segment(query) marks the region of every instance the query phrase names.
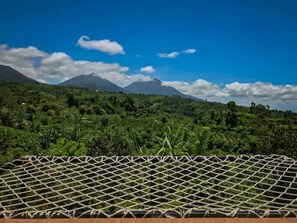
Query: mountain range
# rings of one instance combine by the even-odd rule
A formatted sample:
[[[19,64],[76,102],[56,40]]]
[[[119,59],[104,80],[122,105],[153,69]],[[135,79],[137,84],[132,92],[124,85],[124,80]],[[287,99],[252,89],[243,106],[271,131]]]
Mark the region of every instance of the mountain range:
[[[161,81],[157,79],[153,79],[150,81],[141,81],[135,82],[126,87],[123,88],[115,84],[108,80],[102,78],[93,73],[86,75],[80,75],[69,79],[59,84],[61,86],[71,86],[87,88],[91,90],[99,91],[114,92],[119,92],[137,94],[150,94],[150,95],[154,94],[159,95],[172,96],[176,95],[184,98],[188,98],[196,100],[201,100],[197,98],[189,95],[187,95],[182,93],[174,88],[170,86],[164,86]],[[8,66],[0,65],[0,81],[26,82],[28,83],[32,82],[38,83],[37,81],[30,78],[24,75],[12,68]]]
[[[150,81],[141,81],[135,82],[123,88],[113,83],[94,74],[87,75],[82,75],[74,77],[66,81],[59,84],[61,86],[71,86],[82,87],[87,88],[92,90],[112,92],[120,92],[136,94],[155,94],[159,95],[172,96],[176,95],[185,98],[190,98],[196,100],[198,99],[194,97],[189,95],[187,95],[182,93],[170,86],[163,86],[161,81],[157,79],[153,79]]]

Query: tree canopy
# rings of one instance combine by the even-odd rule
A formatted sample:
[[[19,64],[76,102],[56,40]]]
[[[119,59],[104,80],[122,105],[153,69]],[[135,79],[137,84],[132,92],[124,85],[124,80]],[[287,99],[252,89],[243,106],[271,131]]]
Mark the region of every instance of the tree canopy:
[[[186,99],[176,96],[144,95],[116,93],[96,92],[81,88],[63,87],[40,84],[0,83],[0,148],[1,156],[0,160],[2,164],[15,158],[26,155],[57,155],[74,156],[89,155],[93,156],[104,155],[188,155],[192,156],[200,155],[255,154],[276,154],[285,155],[297,158],[297,115],[291,111],[279,111],[271,110],[269,106],[252,103],[250,107],[238,106],[233,100],[226,104]]]

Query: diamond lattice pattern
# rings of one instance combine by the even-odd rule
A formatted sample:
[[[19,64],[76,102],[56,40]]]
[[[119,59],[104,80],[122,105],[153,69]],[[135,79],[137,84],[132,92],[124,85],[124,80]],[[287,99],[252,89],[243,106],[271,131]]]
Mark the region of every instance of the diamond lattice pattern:
[[[234,217],[243,214],[260,217],[264,217],[276,214],[283,217],[288,216],[297,216],[297,162],[289,157],[275,156],[230,156],[222,158],[213,156],[209,157],[198,156],[194,157],[41,157],[25,157],[3,166],[0,170],[0,215],[7,218],[12,217],[53,217],[57,216],[74,217],[88,216],[95,217],[147,217],[152,216],[177,217],[221,215]]]

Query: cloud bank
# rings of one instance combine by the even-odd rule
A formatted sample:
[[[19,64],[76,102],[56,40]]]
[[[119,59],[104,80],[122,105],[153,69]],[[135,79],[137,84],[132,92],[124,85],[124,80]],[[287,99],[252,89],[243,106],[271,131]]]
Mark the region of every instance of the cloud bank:
[[[251,102],[253,102],[265,104],[269,104],[272,108],[285,109],[293,109],[297,112],[297,85],[274,85],[271,83],[256,82],[254,83],[243,83],[235,82],[220,86],[214,83],[205,80],[199,79],[192,83],[183,82],[177,81],[163,81],[162,84],[166,86],[171,86],[175,88],[183,93],[191,95],[202,99],[206,99],[212,101],[217,101],[226,103],[231,100],[235,100],[238,104],[245,105],[250,105]]]
[[[114,41],[111,41],[107,39],[101,40],[92,40],[87,36],[81,36],[77,42],[77,45],[85,49],[90,49],[97,50],[102,52],[107,53],[111,55],[118,54],[125,54],[124,48],[118,43]]]
[[[152,79],[147,76],[139,74],[127,74],[129,68],[116,63],[106,63],[99,61],[94,62],[85,60],[73,60],[70,56],[63,52],[46,53],[34,47],[20,48],[10,48],[9,46],[0,44],[0,64],[2,64],[10,66],[24,74],[41,82],[55,83],[59,83],[75,76],[93,73],[101,77],[111,81],[120,86],[124,87],[136,81],[149,81]],[[39,63],[36,63],[37,59]]]

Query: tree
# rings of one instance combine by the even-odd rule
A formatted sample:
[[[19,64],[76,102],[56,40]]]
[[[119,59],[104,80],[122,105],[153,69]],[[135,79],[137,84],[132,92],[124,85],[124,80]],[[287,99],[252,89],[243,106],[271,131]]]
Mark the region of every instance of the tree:
[[[8,108],[4,107],[0,109],[0,120],[2,124],[2,125],[6,126],[13,127],[14,121],[13,122],[14,116],[14,114],[12,110],[11,112]]]
[[[79,103],[77,99],[76,99],[72,93],[68,93],[67,96],[67,101],[66,101],[68,106],[71,107],[79,107]]]
[[[1,131],[0,134],[1,132],[0,143],[0,154],[2,155],[6,155],[8,146],[9,146],[9,141],[11,140],[11,136],[9,135],[7,131]]]
[[[123,102],[122,101],[122,105],[125,109],[125,111],[131,111],[129,112],[134,111],[136,110],[136,106],[135,108],[134,103],[135,103],[132,97],[130,96],[126,96]]]
[[[87,150],[89,149],[86,148],[84,143],[81,143],[74,141],[69,140],[69,141],[64,138],[59,138],[56,143],[57,144],[51,143],[50,144],[49,151],[49,155],[54,156],[84,156],[87,154]]]
[[[227,106],[230,111],[230,112],[235,113],[237,110],[236,103],[233,101],[229,101],[227,104]]]
[[[292,113],[292,111],[290,110],[286,110],[284,114],[284,118],[288,118],[291,117]]]
[[[249,109],[250,113],[254,114],[255,106],[257,105],[253,102],[251,102],[251,105]]]
[[[257,104],[254,109],[254,114],[263,119],[269,116],[270,115],[270,111],[271,110],[267,109],[267,107],[261,104]]]
[[[237,127],[238,123],[238,119],[236,113],[228,112],[226,118],[226,125],[232,128]]]
[[[229,110],[228,114],[227,112],[226,121],[226,125],[232,128],[235,127],[237,127],[238,118],[236,113],[237,109],[236,104],[234,101],[229,101],[227,104],[227,106]]]
[[[287,131],[283,129],[278,128],[271,132],[270,132],[268,136],[263,138],[260,142],[261,147],[261,153],[266,154],[264,155],[274,154],[278,154],[285,155],[291,157],[295,159],[297,158],[297,133],[294,131]]]
[[[105,134],[103,135],[102,135],[92,139],[88,145],[89,149],[87,156],[111,156],[113,155],[116,156],[124,156],[131,155],[132,153],[132,147],[130,143],[122,137],[117,135],[109,134]]]

